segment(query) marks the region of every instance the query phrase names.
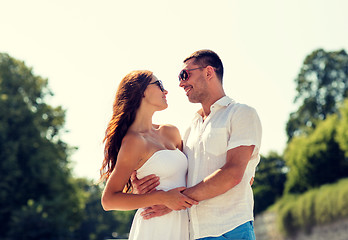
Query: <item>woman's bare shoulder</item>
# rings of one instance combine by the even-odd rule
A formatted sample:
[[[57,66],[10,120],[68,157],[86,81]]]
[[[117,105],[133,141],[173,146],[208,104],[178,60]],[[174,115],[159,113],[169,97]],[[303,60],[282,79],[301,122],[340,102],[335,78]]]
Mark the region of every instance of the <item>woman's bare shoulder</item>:
[[[130,155],[134,157],[136,156],[140,157],[146,148],[146,141],[142,135],[137,133],[132,132],[128,132],[124,137],[121,144],[120,153],[127,153],[127,155]]]
[[[175,145],[177,148],[181,149],[181,137],[179,129],[175,126],[170,124],[166,124],[164,125],[160,125],[160,128],[159,128],[162,134],[163,135],[167,138],[171,140]]]
[[[163,131],[171,133],[178,134],[178,133],[180,134],[179,130],[176,126],[169,124],[165,124],[161,125],[157,125],[159,126],[157,127]]]

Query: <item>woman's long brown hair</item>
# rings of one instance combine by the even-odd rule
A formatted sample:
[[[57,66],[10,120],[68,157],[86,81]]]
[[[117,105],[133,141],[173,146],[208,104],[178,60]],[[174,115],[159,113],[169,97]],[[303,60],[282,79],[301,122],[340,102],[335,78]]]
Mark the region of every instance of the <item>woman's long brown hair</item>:
[[[141,71],[132,71],[123,78],[119,85],[115,98],[113,106],[113,114],[105,133],[105,137],[103,141],[105,145],[104,148],[104,158],[100,172],[101,176],[100,181],[107,181],[110,175],[114,169],[117,161],[117,157],[121,146],[122,141],[130,126],[135,120],[136,113],[139,107],[145,91],[148,85],[152,81],[153,74],[151,71],[143,70]],[[126,187],[126,191],[130,191],[131,186],[130,178]]]

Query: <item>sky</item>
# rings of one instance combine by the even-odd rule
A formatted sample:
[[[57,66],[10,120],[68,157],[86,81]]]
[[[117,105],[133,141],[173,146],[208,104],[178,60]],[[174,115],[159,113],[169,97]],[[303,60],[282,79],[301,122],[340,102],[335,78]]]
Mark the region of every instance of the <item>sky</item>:
[[[327,51],[348,50],[348,13],[348,0],[294,0],[290,1],[268,0],[259,1],[243,0],[134,0],[130,1],[108,0],[30,0],[0,0],[0,51],[25,62],[27,66],[33,68],[34,74],[48,79],[49,87],[55,95],[46,101],[54,106],[60,105],[67,110],[65,128],[69,132],[62,134],[62,139],[70,145],[79,147],[71,157],[74,176],[97,180],[103,157],[103,140],[107,124],[111,117],[113,101],[118,84],[123,77],[132,70],[146,69],[153,71],[157,78],[162,80],[167,91],[168,109],[154,114],[153,122],[160,124],[174,124],[183,133],[200,105],[189,103],[183,89],[179,87],[178,74],[182,67],[182,60],[195,51],[202,49],[210,49],[216,52],[221,58],[225,68],[224,87],[226,94],[238,102],[248,104],[256,109],[262,122],[263,132],[261,154],[266,155],[271,151],[282,153],[286,146],[286,136],[285,129],[289,114],[297,109],[294,99],[296,95],[296,86],[294,80],[298,74],[306,56],[320,47]]]

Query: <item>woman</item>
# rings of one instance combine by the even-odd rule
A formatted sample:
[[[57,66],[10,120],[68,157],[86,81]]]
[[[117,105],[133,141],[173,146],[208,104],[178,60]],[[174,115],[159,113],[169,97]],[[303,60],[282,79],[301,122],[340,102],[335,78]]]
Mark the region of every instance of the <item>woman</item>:
[[[149,71],[133,71],[124,77],[119,86],[116,95],[113,108],[113,115],[107,127],[105,139],[104,159],[101,171],[101,179],[107,181],[102,198],[102,205],[105,210],[131,210],[156,205],[164,205],[173,210],[170,214],[145,221],[140,215],[143,209],[139,209],[134,217],[129,239],[138,239],[147,240],[166,239],[177,240],[188,239],[188,217],[185,209],[190,207],[197,202],[180,193],[186,188],[187,159],[182,152],[182,142],[178,129],[170,125],[156,125],[152,123],[152,117],[155,112],[163,110],[167,108],[166,94],[168,93],[163,87],[162,83]],[[130,179],[131,173],[136,170],[139,179],[152,173],[160,177],[160,184],[157,188],[158,191],[142,194],[130,194]]]

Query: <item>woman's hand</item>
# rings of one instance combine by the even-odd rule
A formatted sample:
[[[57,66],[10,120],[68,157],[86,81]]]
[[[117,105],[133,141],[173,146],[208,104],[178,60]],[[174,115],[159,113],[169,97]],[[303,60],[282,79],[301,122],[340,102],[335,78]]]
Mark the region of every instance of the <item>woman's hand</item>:
[[[198,202],[188,197],[181,193],[183,191],[187,188],[185,187],[177,187],[179,188],[172,189],[168,191],[158,191],[158,194],[160,194],[161,201],[164,205],[173,210],[183,210],[187,208],[191,208],[193,204],[197,206]]]

